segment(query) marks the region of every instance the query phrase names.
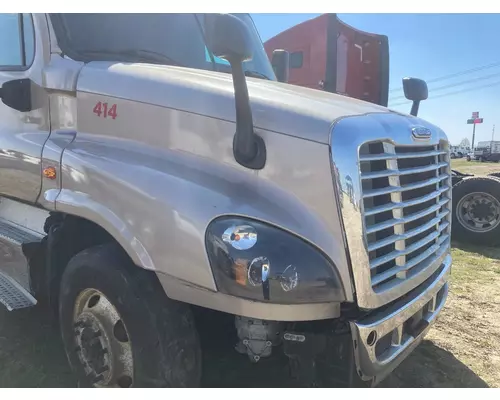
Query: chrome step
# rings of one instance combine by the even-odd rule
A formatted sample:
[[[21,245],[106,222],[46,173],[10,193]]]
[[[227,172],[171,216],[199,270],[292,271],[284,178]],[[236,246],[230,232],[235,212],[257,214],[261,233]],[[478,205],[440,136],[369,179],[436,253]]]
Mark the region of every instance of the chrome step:
[[[31,294],[12,278],[0,272],[0,302],[10,311],[24,308],[31,307],[37,304],[37,301]]]

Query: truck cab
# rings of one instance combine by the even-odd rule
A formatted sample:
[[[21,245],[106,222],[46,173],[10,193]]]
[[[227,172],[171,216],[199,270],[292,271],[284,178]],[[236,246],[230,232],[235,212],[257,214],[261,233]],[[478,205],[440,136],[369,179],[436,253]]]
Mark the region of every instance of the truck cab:
[[[69,363],[83,387],[181,387],[201,385],[202,334],[196,312],[215,312],[231,317],[232,327],[221,326],[221,335],[229,330],[237,350],[253,364],[267,357],[286,355],[292,375],[306,385],[375,386],[418,346],[446,302],[450,269],[450,217],[451,181],[448,138],[440,128],[412,115],[395,112],[376,104],[278,81],[249,14],[0,14],[0,99],[0,302],[13,311],[28,307],[48,308],[56,314]]]
[[[387,36],[362,31],[351,26],[342,21],[336,14],[328,13],[303,22],[284,31],[267,40],[264,45],[269,58],[272,60],[273,52],[278,49],[284,49],[290,53],[290,60],[289,83],[339,94],[378,104],[386,107],[388,103],[389,83],[389,44]]]

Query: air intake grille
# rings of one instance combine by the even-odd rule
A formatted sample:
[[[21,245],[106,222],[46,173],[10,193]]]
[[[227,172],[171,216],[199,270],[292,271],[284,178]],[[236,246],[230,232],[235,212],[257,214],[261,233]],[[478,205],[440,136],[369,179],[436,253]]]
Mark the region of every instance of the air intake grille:
[[[396,146],[391,143],[379,141],[365,144],[360,149],[360,163],[362,187],[364,230],[365,239],[369,254],[371,283],[373,290],[378,293],[391,289],[429,267],[444,253],[449,245],[450,233],[450,201],[451,181],[446,144],[427,146]]]

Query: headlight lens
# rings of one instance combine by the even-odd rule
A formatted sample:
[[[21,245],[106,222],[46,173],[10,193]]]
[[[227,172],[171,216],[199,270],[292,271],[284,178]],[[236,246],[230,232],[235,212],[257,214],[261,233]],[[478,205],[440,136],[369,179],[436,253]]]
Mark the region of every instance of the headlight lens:
[[[261,222],[240,218],[222,217],[213,221],[207,229],[206,240],[207,251],[214,275],[218,290],[224,293],[254,300],[288,304],[327,302],[340,301],[345,297],[336,268],[332,264],[318,249],[299,238],[280,229]]]

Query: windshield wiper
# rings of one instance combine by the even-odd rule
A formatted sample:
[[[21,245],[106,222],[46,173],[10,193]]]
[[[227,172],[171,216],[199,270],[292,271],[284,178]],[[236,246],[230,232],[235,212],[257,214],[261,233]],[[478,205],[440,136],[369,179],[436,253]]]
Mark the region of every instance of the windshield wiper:
[[[270,80],[270,78],[263,74],[257,71],[247,70],[245,70],[245,75],[251,77],[261,78],[263,79]]]
[[[133,58],[139,60],[143,60],[156,63],[173,65],[180,66],[184,66],[184,65],[161,53],[149,50],[141,49],[121,49],[117,50],[109,49],[88,49],[83,50],[78,51],[79,54],[93,56],[93,55],[100,56],[118,56],[126,58]]]

